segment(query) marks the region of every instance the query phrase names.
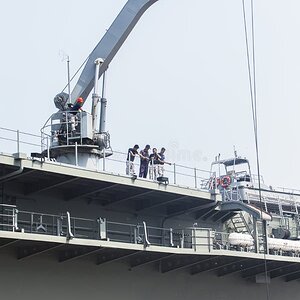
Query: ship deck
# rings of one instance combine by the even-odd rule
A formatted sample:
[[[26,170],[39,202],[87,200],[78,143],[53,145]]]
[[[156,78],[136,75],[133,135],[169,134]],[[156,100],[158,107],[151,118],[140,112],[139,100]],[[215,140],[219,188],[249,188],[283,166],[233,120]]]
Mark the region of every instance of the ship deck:
[[[112,234],[101,236],[99,221],[97,230],[91,225],[88,229],[85,224],[92,220],[71,218],[68,230],[67,216],[48,214],[37,205],[39,201],[48,201],[47,197],[59,199],[60,203],[72,207],[76,202],[84,203],[85,207],[95,205],[105,210],[131,215],[139,216],[143,218],[160,217],[164,221],[188,215],[193,221],[201,217],[206,220],[223,222],[223,219],[231,217],[234,212],[216,209],[221,199],[220,194],[197,189],[139,179],[133,179],[127,176],[105,172],[95,171],[49,161],[43,161],[27,157],[20,153],[12,155],[0,154],[0,182],[4,191],[10,191],[11,197],[5,200],[10,201],[14,211],[18,211],[18,229],[1,223],[0,236],[0,251],[4,251],[19,261],[47,256],[60,263],[77,260],[99,265],[122,261],[132,270],[145,265],[152,265],[159,273],[167,273],[182,270],[192,275],[204,272],[214,272],[218,277],[238,273],[243,278],[253,278],[264,281],[263,274],[267,265],[268,278],[283,277],[287,282],[300,278],[300,259],[298,255],[290,256],[258,253],[242,248],[218,247],[214,239],[216,233],[209,228],[191,227],[181,235],[183,241],[178,238],[179,229],[150,227],[143,221],[141,225],[107,222],[106,226],[118,226],[113,230],[106,230]],[[19,199],[23,203],[34,201],[39,212],[25,211],[26,207],[16,207]],[[57,223],[60,218],[63,224],[59,233]],[[50,223],[45,221],[47,217],[53,219],[52,228]],[[126,225],[129,228],[127,234],[122,231]],[[74,232],[70,236],[67,230]],[[41,225],[44,230],[37,230]]]
[[[128,176],[107,172],[90,170],[74,166],[48,161],[43,161],[36,159],[28,158],[24,155],[16,154],[15,156],[2,154],[0,157],[0,183],[13,184],[18,190],[22,197],[31,197],[54,193],[60,197],[62,201],[69,201],[82,200],[89,204],[95,202],[103,207],[136,214],[143,213],[150,215],[162,216],[168,218],[184,214],[196,214],[200,211],[204,212],[212,207],[215,207],[217,202],[221,201],[221,196],[218,194],[213,194],[208,191],[192,188],[182,187],[178,185],[160,183],[148,180],[139,179],[133,179]]]

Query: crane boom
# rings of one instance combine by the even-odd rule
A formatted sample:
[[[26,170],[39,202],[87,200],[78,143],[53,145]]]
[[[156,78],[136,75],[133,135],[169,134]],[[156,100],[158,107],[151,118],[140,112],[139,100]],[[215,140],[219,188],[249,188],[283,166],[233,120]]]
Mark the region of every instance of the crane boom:
[[[106,115],[105,80],[105,73],[110,63],[122,45],[145,11],[158,0],[128,0],[110,27],[90,54],[81,74],[70,96],[66,93],[62,92],[55,96],[54,103],[58,111],[50,117],[42,129],[43,156],[54,158],[58,161],[83,166],[96,166],[99,159],[112,155],[109,132],[105,130]],[[81,109],[82,106],[87,99],[94,86],[94,92],[92,96],[92,109],[91,114]],[[99,96],[98,89],[98,80],[103,74],[103,80],[102,97]],[[98,103],[101,103],[100,125],[97,129],[98,111]]]
[[[97,58],[101,58],[105,61],[101,65],[99,71],[99,78],[100,78],[132,30],[140,18],[147,9],[158,0],[128,0],[127,2],[110,27],[91,53],[85,66],[71,94],[71,102],[74,103],[78,97],[82,97],[85,101],[93,88],[93,85],[95,73],[95,61]]]

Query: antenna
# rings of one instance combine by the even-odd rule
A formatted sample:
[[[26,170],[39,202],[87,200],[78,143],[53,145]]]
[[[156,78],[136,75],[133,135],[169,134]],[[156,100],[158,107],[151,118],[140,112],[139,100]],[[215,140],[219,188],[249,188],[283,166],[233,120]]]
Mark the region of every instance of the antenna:
[[[70,58],[69,56],[64,50],[60,49],[59,52],[59,56],[63,57],[62,58],[61,62],[66,61],[67,61],[67,79],[68,95],[68,103],[71,103],[71,87],[70,70]]]
[[[234,155],[235,158],[237,158],[237,152],[235,146],[236,145],[233,145]]]
[[[71,88],[70,83],[71,85],[70,76],[70,58],[68,54],[67,56],[67,69],[68,85],[68,93],[69,97],[68,98],[68,102],[71,103]]]

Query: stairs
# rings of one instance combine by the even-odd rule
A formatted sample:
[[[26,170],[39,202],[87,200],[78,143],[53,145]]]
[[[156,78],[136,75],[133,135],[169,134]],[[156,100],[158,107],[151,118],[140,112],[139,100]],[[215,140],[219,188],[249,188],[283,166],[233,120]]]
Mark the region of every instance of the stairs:
[[[236,232],[241,233],[245,233],[252,234],[251,231],[251,227],[250,227],[252,223],[246,221],[246,220],[243,213],[241,212],[240,212],[236,214],[230,219],[231,223],[232,224],[235,231]]]

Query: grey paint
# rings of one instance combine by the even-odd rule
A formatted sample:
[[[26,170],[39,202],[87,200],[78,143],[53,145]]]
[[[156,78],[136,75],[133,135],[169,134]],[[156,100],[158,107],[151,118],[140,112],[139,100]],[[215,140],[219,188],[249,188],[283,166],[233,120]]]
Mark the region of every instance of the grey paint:
[[[98,266],[87,258],[63,263],[58,263],[52,255],[47,253],[40,256],[26,259],[19,261],[9,253],[1,252],[0,261],[1,295],[1,299],[12,300],[20,298],[36,300],[68,299],[76,300],[87,299],[103,299],[110,300],[120,299],[141,300],[160,299],[169,300],[195,299],[218,300],[236,300],[240,299],[247,300],[266,300],[266,288],[264,284],[257,284],[252,281],[242,279],[237,275],[218,277],[211,272],[201,273],[193,276],[184,270],[162,274],[157,271],[157,266],[147,265],[130,270],[127,264],[123,262],[115,262]],[[279,279],[273,279],[270,285],[271,300],[280,300],[285,299],[292,295],[297,295],[299,291],[299,282],[284,283]]]

